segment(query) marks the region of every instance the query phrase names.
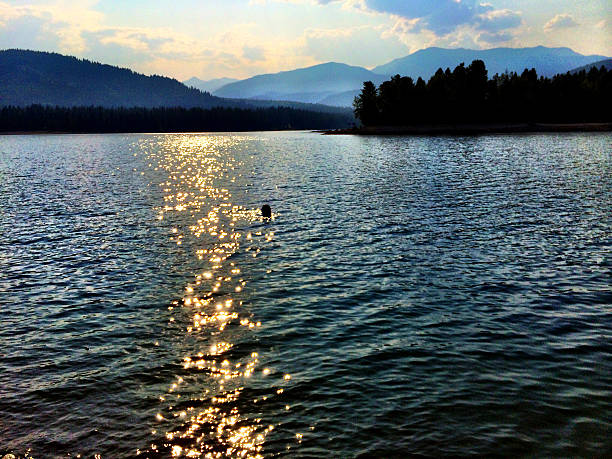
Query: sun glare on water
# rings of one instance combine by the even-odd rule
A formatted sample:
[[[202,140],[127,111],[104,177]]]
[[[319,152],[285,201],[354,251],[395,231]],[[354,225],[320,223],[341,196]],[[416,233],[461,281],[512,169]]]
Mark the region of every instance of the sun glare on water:
[[[269,368],[260,368],[260,358],[257,352],[244,353],[232,352],[236,339],[259,329],[263,324],[244,309],[246,277],[234,256],[242,250],[258,254],[265,243],[272,242],[274,233],[269,229],[252,233],[248,227],[261,221],[260,209],[249,209],[233,203],[231,191],[224,185],[238,180],[241,163],[228,153],[242,139],[225,136],[206,136],[178,135],[163,138],[163,148],[142,148],[147,154],[151,167],[164,172],[166,176],[160,185],[164,195],[164,202],[159,205],[157,219],[173,222],[168,235],[171,242],[180,246],[188,240],[201,269],[184,288],[182,297],[175,300],[168,309],[174,313],[171,321],[182,319],[185,336],[196,339],[201,345],[197,352],[183,356],[182,370],[168,385],[167,392],[159,397],[164,406],[155,417],[155,440],[147,450],[140,450],[139,454],[168,452],[172,457],[260,457],[266,437],[274,428],[258,417],[245,414],[242,407],[265,400],[245,400],[244,391],[251,379],[267,377],[275,397],[283,393],[281,387],[291,379],[290,375],[272,372]],[[190,390],[182,391],[187,384]]]

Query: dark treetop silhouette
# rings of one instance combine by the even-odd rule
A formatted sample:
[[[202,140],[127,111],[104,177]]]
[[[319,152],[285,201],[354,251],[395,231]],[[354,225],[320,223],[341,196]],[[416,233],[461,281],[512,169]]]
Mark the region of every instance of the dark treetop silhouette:
[[[376,88],[372,82],[364,82],[362,92],[354,101],[354,113],[364,126],[400,126],[453,123],[502,123],[506,122],[533,123],[539,122],[561,123],[612,122],[612,72],[603,67],[578,72],[557,75],[552,78],[539,77],[534,69],[525,69],[522,74],[512,73],[497,74],[489,80],[484,61],[475,60],[468,66],[461,64],[452,71],[448,68],[444,71],[440,68],[427,83],[420,78],[415,82],[410,78],[396,75]]]
[[[92,107],[57,107],[33,105],[26,107],[18,107],[12,106],[0,108],[0,132],[16,132],[25,131],[100,133],[109,132],[183,132],[228,131],[277,130],[296,129],[324,129],[348,127],[353,120],[350,114],[325,113],[282,107],[251,109],[252,110],[220,107],[210,109],[192,108],[114,108]]]

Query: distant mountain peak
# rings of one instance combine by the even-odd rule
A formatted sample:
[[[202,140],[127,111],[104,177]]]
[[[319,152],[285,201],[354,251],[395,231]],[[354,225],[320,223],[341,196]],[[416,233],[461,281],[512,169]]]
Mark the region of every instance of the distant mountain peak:
[[[9,105],[22,107],[35,104],[67,107],[82,106],[155,108],[160,107],[204,108],[223,107],[244,108],[267,107],[290,107],[329,113],[346,113],[348,110],[320,105],[309,105],[286,101],[259,100],[255,101],[234,100],[219,98],[195,88],[186,86],[175,79],[158,75],[148,76],[127,69],[60,54],[41,51],[12,49],[0,51],[0,107]]]
[[[235,106],[245,102],[227,99],[250,99],[253,104],[260,104],[265,100],[275,104],[298,103],[322,103],[340,106],[350,106],[354,97],[368,79],[378,85],[394,74],[427,79],[439,69],[454,68],[462,62],[467,65],[477,58],[484,61],[490,76],[507,71],[520,73],[526,68],[535,68],[539,75],[551,76],[609,59],[605,56],[584,56],[566,47],[550,48],[541,45],[529,48],[495,48],[483,50],[433,47],[423,49],[370,70],[365,68],[334,61],[326,62],[307,67],[254,76],[240,81],[229,78],[219,78],[208,80],[193,77],[182,83],[167,77],[141,75],[130,70],[54,53],[13,49],[0,51],[0,72],[4,78],[0,89],[0,105],[26,105],[32,103],[66,105],[138,106]]]
[[[535,47],[519,48],[503,47],[479,50],[460,48],[447,48],[433,47],[419,50],[405,57],[396,59],[373,69],[374,73],[387,74],[400,74],[414,78],[421,77],[426,79],[433,75],[438,68],[453,68],[462,62],[467,64],[476,59],[484,60],[490,75],[507,71],[521,72],[526,68],[535,68],[540,75],[549,77],[559,73],[564,73],[574,68],[599,60],[605,59],[607,56],[584,56],[566,47],[551,48],[540,45]]]
[[[211,93],[224,86],[225,85],[238,81],[237,79],[224,77],[207,80],[203,80],[194,76],[194,77],[184,81],[182,83],[189,87],[193,87],[202,91]]]
[[[612,70],[612,59],[607,59],[599,61],[577,68],[571,70],[571,73],[576,73],[582,71],[582,70],[589,71],[594,67],[598,69],[602,67],[606,68],[608,71]]]
[[[365,68],[337,62],[326,62],[307,67],[267,74],[259,75],[227,85],[214,92],[215,96],[233,98],[291,100],[309,103],[318,103],[324,100],[341,100],[333,96],[360,88],[364,81],[371,80],[379,84],[387,77],[378,75]],[[345,96],[342,100],[347,100]]]
[[[302,68],[302,70],[313,68],[357,68],[361,69],[363,67],[354,66],[349,64],[332,61],[328,62],[318,64],[308,67]]]

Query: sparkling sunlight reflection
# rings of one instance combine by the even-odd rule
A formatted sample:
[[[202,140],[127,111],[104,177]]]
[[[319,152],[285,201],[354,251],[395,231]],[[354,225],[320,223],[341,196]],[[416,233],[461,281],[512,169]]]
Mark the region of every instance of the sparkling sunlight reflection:
[[[151,167],[168,174],[161,184],[165,202],[159,206],[158,220],[171,219],[173,226],[169,232],[170,241],[181,246],[187,239],[194,240],[197,247],[194,254],[203,269],[184,287],[183,297],[174,301],[169,310],[180,309],[186,319],[185,334],[198,338],[202,349],[195,354],[183,356],[182,371],[168,386],[167,392],[159,399],[164,406],[155,417],[155,442],[139,454],[167,451],[173,457],[260,457],[266,436],[275,428],[256,417],[247,417],[240,410],[245,403],[243,394],[250,378],[265,377],[278,386],[286,384],[291,376],[271,373],[269,368],[258,368],[260,362],[258,352],[232,354],[236,326],[251,334],[263,324],[244,313],[242,296],[247,280],[234,256],[241,251],[241,244],[249,244],[243,250],[254,256],[262,249],[254,245],[272,241],[274,233],[270,230],[253,234],[247,230],[249,225],[262,219],[259,209],[247,209],[232,202],[232,193],[222,185],[237,182],[241,164],[227,152],[242,140],[225,136],[198,136],[187,135],[164,137],[162,148],[147,149],[145,145],[142,150],[157,152],[147,154]],[[198,384],[188,400],[181,399],[181,387],[186,384]],[[272,394],[282,394],[282,388],[272,388]]]

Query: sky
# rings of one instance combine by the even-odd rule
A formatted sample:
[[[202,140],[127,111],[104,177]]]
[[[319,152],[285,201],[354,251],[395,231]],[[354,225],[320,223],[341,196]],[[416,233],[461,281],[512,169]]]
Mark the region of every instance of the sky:
[[[195,76],[204,79],[223,77],[244,78],[259,74],[294,69],[331,61],[370,68],[430,46],[481,49],[496,47],[523,47],[532,46],[569,47],[580,53],[612,56],[612,0],[384,0],[6,0],[0,0],[0,49],[16,48],[52,51],[128,68],[147,74],[159,74],[183,80]]]

